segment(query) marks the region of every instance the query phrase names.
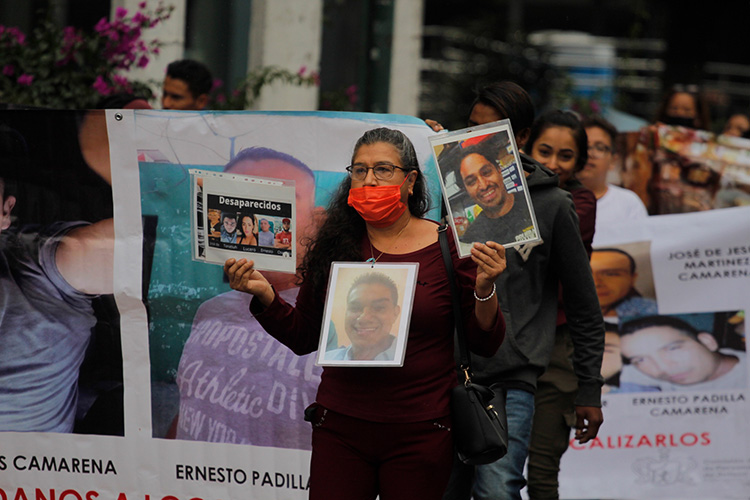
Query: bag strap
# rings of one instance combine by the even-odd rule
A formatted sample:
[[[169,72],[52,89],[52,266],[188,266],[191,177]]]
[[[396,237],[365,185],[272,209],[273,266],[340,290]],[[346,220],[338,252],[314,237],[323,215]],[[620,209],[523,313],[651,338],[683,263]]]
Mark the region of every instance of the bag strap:
[[[470,356],[465,335],[458,289],[456,282],[455,275],[447,238],[447,225],[443,224],[438,229],[440,246],[450,285],[452,299],[454,320],[455,324],[455,333],[457,340],[459,356],[459,371],[465,378],[464,383],[469,383],[471,378]]]

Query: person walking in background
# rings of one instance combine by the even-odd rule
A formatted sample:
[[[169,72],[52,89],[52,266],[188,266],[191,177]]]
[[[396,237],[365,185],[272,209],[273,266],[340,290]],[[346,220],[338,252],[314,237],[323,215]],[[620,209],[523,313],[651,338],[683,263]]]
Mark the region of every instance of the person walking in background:
[[[163,84],[162,95],[162,108],[168,110],[202,110],[207,106],[213,83],[213,79],[210,71],[204,64],[193,60],[185,59],[169,63]]]
[[[570,360],[574,352],[570,331],[564,312],[564,302],[558,305],[557,330],[549,364],[545,372],[538,380],[535,398],[535,409],[529,450],[528,487],[530,498],[534,500],[555,500],[559,498],[559,485],[558,476],[561,457],[568,447],[570,428],[576,426],[576,409],[577,379]],[[586,131],[577,116],[569,111],[553,110],[538,117],[532,126],[526,148],[533,158],[557,173],[560,187],[571,194],[578,218],[580,235],[589,257],[592,249],[597,211],[595,195],[575,178],[587,162],[588,141]]]
[[[608,183],[607,176],[614,166],[617,157],[616,146],[617,129],[610,122],[599,116],[592,116],[583,120],[588,142],[588,160],[582,170],[577,173],[577,177],[584,186],[593,192],[596,198],[596,230],[594,236],[594,245],[597,240],[597,235],[624,220],[639,220],[648,216],[647,210],[642,200],[633,191]]]
[[[711,123],[708,104],[696,85],[674,85],[663,98],[658,109],[655,121],[668,125],[680,126],[704,130],[710,130]]]
[[[522,152],[521,160],[540,232],[541,241],[506,249],[507,269],[499,277],[497,285],[502,311],[509,325],[507,334],[509,338],[491,359],[477,358],[474,364],[475,380],[490,385],[497,391],[507,391],[506,410],[508,421],[509,447],[507,455],[495,463],[473,467],[456,461],[444,500],[468,500],[472,495],[475,500],[520,499],[525,482],[523,471],[528,452],[537,380],[547,366],[555,339],[558,298],[561,286],[574,349],[574,364],[578,387],[576,398],[576,439],[583,443],[595,438],[602,422],[600,366],[603,352],[604,328],[591,274],[580,270],[589,268],[588,257],[580,235],[575,208],[568,193],[559,188],[557,175]],[[516,83],[502,81],[487,85],[479,90],[470,111],[469,125],[478,125],[508,118],[513,128],[516,144],[525,147],[534,119],[534,108],[529,94]],[[432,129],[443,129],[437,123]]]

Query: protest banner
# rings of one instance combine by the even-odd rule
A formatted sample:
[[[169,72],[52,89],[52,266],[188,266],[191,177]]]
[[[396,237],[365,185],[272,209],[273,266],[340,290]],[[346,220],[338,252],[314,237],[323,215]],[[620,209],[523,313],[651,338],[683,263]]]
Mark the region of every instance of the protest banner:
[[[650,125],[637,132],[621,133],[618,139],[618,149],[621,153],[617,183],[637,193],[652,214],[680,213],[750,205],[750,139],[713,134],[707,131],[663,125]]]
[[[5,307],[0,329],[4,344],[0,356],[0,499],[111,500],[175,500],[232,498],[287,499],[307,498],[310,427],[302,418],[304,408],[313,401],[320,373],[313,354],[300,358],[271,338],[248,316],[248,296],[230,290],[218,265],[192,260],[196,245],[191,229],[195,216],[190,169],[295,181],[296,233],[313,229],[350,161],[353,144],[363,131],[380,125],[402,129],[414,142],[435,203],[429,218],[439,219],[439,182],[428,138],[433,133],[419,119],[389,115],[318,113],[190,113],[112,110],[105,112],[0,111],[0,178],[4,179],[0,233],[4,260],[0,277]],[[656,316],[686,321],[697,330],[695,347],[722,354],[718,364],[728,369],[713,380],[698,380],[690,373],[665,374],[649,369],[649,353],[620,343],[630,362],[603,397],[605,422],[597,439],[583,446],[573,443],[563,458],[561,477],[562,498],[746,498],[750,461],[750,440],[744,315],[750,305],[750,207],[654,216],[636,224],[621,224],[598,236],[599,249],[616,248],[633,254],[640,275],[634,284],[643,299],[655,303]],[[44,298],[57,295],[68,305],[32,307],[50,326],[32,331],[27,311],[11,302],[27,295],[8,287],[17,266],[6,259],[8,242],[21,235],[25,269],[41,268],[32,275],[52,283]],[[62,413],[62,423],[39,422],[55,412],[26,410],[46,402],[44,394],[69,395],[78,391],[77,406]],[[9,333],[46,341],[44,363],[17,349]],[[273,277],[283,297],[292,303],[296,296],[293,276],[277,272]],[[66,377],[67,391],[28,382],[43,379],[49,369]],[[62,259],[65,248],[75,248],[72,272]],[[39,389],[33,403],[20,393],[32,387]],[[205,214],[204,231],[212,220]],[[708,385],[727,381],[726,387]]]
[[[642,221],[621,224],[599,234],[592,258],[592,269],[615,278],[613,269],[605,269],[606,254],[614,258],[627,254],[635,257],[635,291],[617,304],[616,344],[608,344],[620,363],[618,372],[604,373],[608,361],[606,352],[602,371],[608,383],[603,396],[604,423],[597,438],[583,446],[572,440],[561,464],[560,483],[561,498],[692,498],[709,499],[746,498],[750,463],[750,432],[747,427],[750,378],[746,357],[746,312],[750,305],[750,206],[683,214],[652,216]],[[600,301],[605,309],[602,297],[606,283],[598,282]],[[614,318],[605,314],[605,322]]]
[[[108,276],[119,314],[115,360],[98,343],[99,363],[112,372],[121,365],[119,378],[94,377],[103,393],[112,386],[114,395],[100,403],[106,411],[80,433],[53,432],[48,428],[1,429],[35,432],[4,432],[0,461],[0,498],[113,499],[307,498],[311,426],[302,420],[304,407],[313,402],[320,377],[314,354],[299,358],[260,329],[248,311],[249,296],[230,291],[219,265],[192,260],[198,246],[190,228],[197,225],[191,168],[211,173],[206,186],[205,210],[243,211],[237,204],[252,204],[257,216],[257,246],[283,254],[287,245],[298,262],[304,236],[313,232],[331,194],[345,176],[355,142],[368,129],[385,126],[402,130],[413,140],[434,201],[429,217],[439,219],[439,186],[426,137],[433,132],[418,118],[354,113],[228,113],[107,110],[94,113],[96,127],[85,127],[86,113],[54,114],[22,112],[3,114],[3,172],[45,183],[27,198],[23,182],[13,182],[14,198],[27,201],[13,211],[25,222],[44,223],[68,219],[113,225],[115,238],[103,239],[110,247],[109,268],[99,269],[94,259],[82,266],[92,276]],[[272,185],[265,191],[246,192],[222,178],[223,174],[280,180],[284,187],[293,186],[292,199]],[[293,304],[297,293],[295,275],[276,270],[267,273],[281,295]],[[50,352],[63,357],[62,344],[49,330]],[[33,165],[23,158],[41,151],[47,154]],[[265,219],[275,238],[261,241]],[[62,142],[75,158],[74,166],[59,150]],[[51,197],[46,191],[51,186],[70,196]],[[70,180],[70,167],[89,176]],[[93,140],[85,140],[83,129],[95,131]],[[22,414],[23,400],[9,402]],[[71,362],[70,377],[77,375],[77,365]],[[284,235],[287,218],[292,236]],[[97,192],[86,184],[96,180]],[[204,231],[211,221],[205,213]],[[97,422],[116,429],[94,427]],[[226,196],[224,202],[209,195]],[[34,220],[33,211],[45,216]]]

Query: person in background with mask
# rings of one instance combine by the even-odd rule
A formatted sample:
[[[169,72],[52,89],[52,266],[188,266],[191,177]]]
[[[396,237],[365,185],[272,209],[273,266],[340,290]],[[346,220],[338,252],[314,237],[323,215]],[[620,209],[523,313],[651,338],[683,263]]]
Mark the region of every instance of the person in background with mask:
[[[622,186],[636,193],[643,202],[650,214],[657,215],[683,209],[682,204],[688,202],[681,200],[677,202],[670,200],[668,184],[678,182],[681,170],[678,165],[664,160],[659,145],[664,134],[676,135],[683,140],[691,140],[696,130],[710,130],[711,124],[707,103],[696,85],[674,85],[664,97],[655,116],[655,122],[640,129],[635,149],[629,155],[621,172]],[[664,126],[679,126],[687,129],[670,131]],[[669,207],[670,203],[677,204],[680,208]],[[659,183],[666,186],[657,187]]]
[[[324,367],[315,403],[305,411],[313,426],[309,499],[326,500],[333,498],[398,500],[439,500],[443,494],[453,462],[449,393],[457,381],[453,347],[454,327],[452,299],[438,239],[438,224],[423,218],[429,205],[424,180],[412,142],[400,131],[384,128],[367,131],[355,145],[348,176],[340,185],[327,210],[325,222],[309,244],[300,271],[302,283],[295,307],[289,305],[254,266],[253,261],[228,259],[224,267],[233,289],[253,295],[249,311],[268,333],[302,356],[318,349],[331,261],[371,261],[376,268],[378,263],[417,262],[419,267],[406,355],[402,368],[366,368]],[[470,259],[458,259],[453,236],[448,236],[470,349],[483,356],[493,356],[504,336],[505,326],[498,304],[495,281],[505,268],[505,249],[495,242],[475,243]]]
[[[709,112],[707,104],[696,85],[674,85],[664,97],[658,109],[655,121],[667,125],[680,126],[704,130],[710,130],[711,125]]]
[[[750,130],[750,118],[747,113],[737,112],[730,116],[725,124],[722,134],[737,137],[746,137],[746,135]]]

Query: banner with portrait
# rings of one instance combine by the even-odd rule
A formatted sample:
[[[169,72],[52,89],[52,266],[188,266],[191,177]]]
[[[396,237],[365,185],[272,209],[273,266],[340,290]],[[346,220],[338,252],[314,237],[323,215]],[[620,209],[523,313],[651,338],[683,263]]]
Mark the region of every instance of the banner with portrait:
[[[594,441],[581,445],[572,439],[561,463],[560,498],[601,498],[648,499],[656,498],[707,499],[746,498],[750,473],[750,430],[746,424],[750,411],[750,382],[746,346],[746,313],[750,307],[750,206],[683,214],[661,215],[604,229],[599,235],[590,261],[607,328],[602,373],[605,380],[603,399],[604,423]]]
[[[2,202],[2,298],[5,308],[0,330],[4,344],[0,354],[0,499],[95,500],[225,498],[282,499],[307,498],[311,429],[302,412],[314,400],[321,371],[313,353],[300,357],[265,333],[248,312],[250,296],[230,290],[221,266],[200,259],[217,250],[266,255],[299,263],[306,239],[325,215],[326,204],[345,177],[355,143],[364,131],[383,126],[401,130],[413,141],[433,204],[427,217],[439,219],[439,184],[427,137],[433,133],[421,120],[405,116],[347,113],[176,112],[149,110],[104,110],[88,112],[0,111]],[[298,282],[285,261],[265,274],[281,297],[294,304]],[[21,287],[28,281],[41,284],[42,292]]]
[[[650,125],[637,132],[619,134],[617,148],[619,152],[620,165],[613,181],[637,193],[641,198],[651,214],[665,214],[690,212],[729,207],[750,205],[750,139],[714,134],[708,131],[665,125]]]

